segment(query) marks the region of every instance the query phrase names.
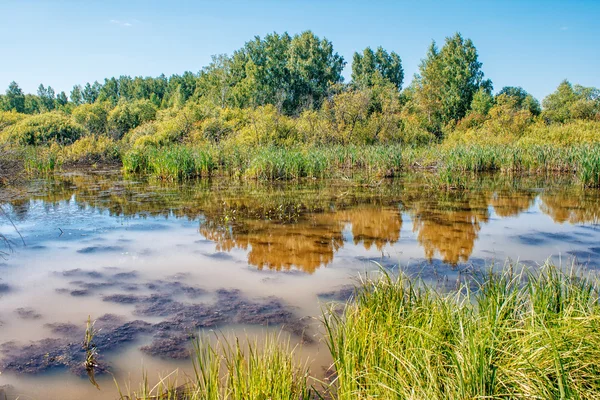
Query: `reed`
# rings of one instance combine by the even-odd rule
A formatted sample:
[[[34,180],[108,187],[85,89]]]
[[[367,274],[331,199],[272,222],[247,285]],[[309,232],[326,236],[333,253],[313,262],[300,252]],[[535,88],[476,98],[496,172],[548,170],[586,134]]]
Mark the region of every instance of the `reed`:
[[[221,336],[216,343],[212,343],[206,336],[193,340],[194,355],[193,360],[195,374],[184,383],[178,384],[176,371],[161,380],[151,387],[145,374],[139,389],[133,391],[127,388],[124,392],[119,388],[120,399],[157,400],[228,400],[269,399],[306,400],[314,398],[314,393],[309,386],[309,376],[307,363],[299,363],[296,359],[295,348],[291,347],[288,340],[283,340],[279,335],[267,334],[263,340],[246,338],[243,344],[236,338],[230,340]]]
[[[337,377],[334,387],[334,399],[454,399],[477,398],[569,398],[594,399],[600,392],[600,310],[597,281],[572,271],[563,271],[547,264],[538,271],[509,267],[498,273],[491,272],[480,278],[477,284],[465,285],[455,291],[443,293],[403,275],[396,278],[386,272],[378,279],[365,278],[355,303],[347,305],[342,316],[332,311],[325,320],[326,334]]]

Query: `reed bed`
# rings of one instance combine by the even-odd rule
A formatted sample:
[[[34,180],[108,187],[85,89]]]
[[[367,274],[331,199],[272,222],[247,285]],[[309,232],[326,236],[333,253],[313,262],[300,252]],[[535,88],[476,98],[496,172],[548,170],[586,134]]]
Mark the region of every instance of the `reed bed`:
[[[600,309],[597,281],[572,271],[565,272],[546,264],[538,271],[508,268],[499,273],[489,273],[475,285],[469,284],[449,293],[442,293],[402,275],[396,278],[385,272],[380,279],[364,279],[355,303],[347,305],[342,315],[332,312],[325,319],[327,339],[337,377],[333,387],[333,398],[340,399],[485,399],[520,398],[545,399],[597,399],[600,394]]]
[[[98,162],[113,162],[121,159],[124,172],[149,174],[165,180],[179,181],[201,177],[221,176],[268,181],[282,180],[367,177],[372,178],[394,177],[406,171],[426,169],[434,172],[439,186],[450,188],[463,188],[470,178],[470,174],[497,172],[515,174],[570,174],[585,187],[600,188],[600,144],[575,145],[566,147],[551,145],[521,144],[507,145],[436,145],[416,148],[398,145],[344,146],[329,146],[285,147],[271,146],[254,148],[228,145],[214,145],[196,146],[181,144],[158,147],[151,146],[127,149],[107,139],[84,138],[70,146],[28,147],[22,151],[25,169],[31,172],[49,173],[58,170],[63,165],[75,164],[79,161]]]

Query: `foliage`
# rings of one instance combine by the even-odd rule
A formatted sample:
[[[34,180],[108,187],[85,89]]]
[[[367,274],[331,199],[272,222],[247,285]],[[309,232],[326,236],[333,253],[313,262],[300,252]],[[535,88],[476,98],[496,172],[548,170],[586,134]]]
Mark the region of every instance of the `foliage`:
[[[309,373],[307,363],[296,362],[296,349],[291,347],[290,342],[268,333],[263,341],[247,339],[243,345],[239,339],[218,338],[217,343],[212,343],[208,337],[201,337],[193,340],[194,354],[193,358],[194,374],[182,384],[177,385],[177,376],[173,374],[161,379],[157,385],[151,388],[146,378],[138,390],[125,393],[117,386],[122,400],[128,399],[149,400],[153,399],[162,400],[227,400],[268,399],[305,400],[314,399],[314,392],[309,386]]]
[[[127,132],[146,122],[154,119],[156,115],[156,107],[150,100],[137,100],[130,102],[125,102],[118,105],[108,114],[108,127],[110,136],[116,139],[120,139]]]
[[[356,85],[364,87],[370,87],[379,79],[385,79],[394,85],[398,91],[402,89],[402,85],[404,77],[404,73],[400,56],[394,52],[389,53],[380,46],[375,52],[369,47],[365,48],[362,54],[355,52],[353,57],[352,68],[352,80]]]
[[[544,110],[542,115],[547,121],[552,122],[564,123],[575,119],[596,120],[600,120],[600,92],[597,88],[585,87],[578,85],[574,86],[566,80],[560,84],[555,92],[547,96],[543,102]]]
[[[108,103],[104,103],[98,102],[99,103],[82,104],[72,110],[72,116],[74,121],[86,128],[89,133],[96,135],[106,135],[108,130],[108,116],[110,108]]]
[[[25,118],[8,128],[8,133],[9,139],[13,142],[25,145],[45,145],[50,143],[69,144],[73,142],[84,134],[84,129],[78,124],[74,122],[68,117],[60,113],[54,112],[35,115]]]
[[[470,39],[464,39],[459,33],[447,38],[443,47],[439,51],[434,42],[430,47],[426,57],[420,65],[420,74],[415,77],[415,100],[420,110],[426,115],[431,128],[436,134],[441,135],[441,128],[452,121],[458,121],[467,114],[475,94],[480,88],[491,91],[491,81],[483,79],[484,75],[481,69],[482,65],[478,60],[477,50]]]

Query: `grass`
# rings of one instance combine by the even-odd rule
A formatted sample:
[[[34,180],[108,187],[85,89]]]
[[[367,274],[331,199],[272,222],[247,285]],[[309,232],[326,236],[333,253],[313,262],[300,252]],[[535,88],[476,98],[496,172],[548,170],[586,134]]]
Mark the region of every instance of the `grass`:
[[[110,163],[121,161],[123,169],[126,173],[148,174],[164,180],[174,181],[219,176],[267,181],[337,178],[364,179],[368,181],[397,176],[403,172],[426,169],[436,173],[438,186],[448,188],[464,188],[469,179],[469,174],[496,172],[514,174],[570,174],[585,187],[600,188],[600,144],[594,143],[567,146],[530,144],[491,145],[439,144],[416,148],[399,145],[375,145],[363,146],[349,145],[276,147],[243,147],[236,145],[205,145],[173,144],[162,147],[149,146],[140,148],[124,146],[110,139],[101,137],[97,138],[87,136],[68,146],[30,146],[20,149],[23,165],[27,171],[46,174],[59,170],[63,165]]]
[[[600,303],[598,281],[590,275],[585,275],[574,268],[566,270],[547,264],[535,269],[510,264],[500,271],[475,274],[453,289],[439,290],[402,274],[396,276],[382,269],[380,275],[365,276],[358,287],[356,298],[341,310],[333,306],[324,312],[324,338],[331,352],[333,379],[330,385],[318,392],[311,387],[308,364],[297,362],[289,342],[268,334],[263,342],[220,339],[215,345],[204,338],[194,341],[194,375],[179,386],[174,373],[160,380],[156,386],[149,386],[146,376],[139,390],[120,395],[122,399],[232,399],[424,399],[597,399],[600,392]]]
[[[442,293],[402,275],[396,278],[384,273],[382,279],[365,279],[356,303],[347,305],[342,316],[332,312],[325,321],[328,342],[337,375],[334,398],[339,399],[458,399],[475,398],[488,399],[517,398],[564,399],[569,398],[596,399],[600,391],[600,308],[597,282],[572,271],[564,272],[553,266],[546,265],[538,271],[506,269],[500,273],[489,273],[476,285],[464,286],[457,291]]]
[[[158,384],[150,386],[146,375],[137,391],[129,390],[125,393],[119,389],[120,399],[138,399],[142,400],[153,399],[168,400],[175,399],[198,400],[223,400],[272,399],[305,400],[312,399],[313,392],[308,383],[309,376],[307,364],[296,362],[295,349],[291,347],[289,341],[282,341],[280,337],[270,334],[262,340],[246,340],[244,345],[237,339],[231,341],[221,336],[216,344],[211,344],[207,337],[195,339],[193,343],[194,351],[193,363],[195,375],[182,384],[178,384],[176,373],[160,379]]]

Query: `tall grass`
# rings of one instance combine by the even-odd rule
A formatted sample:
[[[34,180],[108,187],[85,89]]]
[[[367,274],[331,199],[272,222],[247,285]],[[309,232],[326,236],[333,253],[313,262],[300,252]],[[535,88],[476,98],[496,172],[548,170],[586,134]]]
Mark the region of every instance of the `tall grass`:
[[[600,308],[596,282],[573,272],[564,272],[547,264],[536,273],[526,270],[515,273],[510,267],[499,274],[490,273],[473,289],[467,286],[445,295],[404,276],[396,278],[384,273],[382,279],[365,279],[355,304],[348,305],[341,316],[332,312],[325,320],[327,338],[337,376],[334,399],[453,399],[482,398],[596,399],[600,392]]]
[[[59,151],[58,147],[27,147],[23,153],[24,169],[31,173],[39,173],[46,174],[51,173],[58,169],[62,163],[62,161],[59,156]]]
[[[222,338],[215,344],[211,344],[207,337],[193,341],[194,351],[193,363],[195,374],[182,385],[178,385],[176,376],[172,375],[162,379],[154,386],[149,385],[146,375],[137,392],[129,390],[125,393],[119,389],[121,399],[134,399],[147,400],[151,399],[168,400],[174,399],[197,400],[259,400],[266,399],[307,400],[313,398],[313,393],[309,386],[308,364],[296,361],[295,348],[291,347],[289,341],[284,341],[278,336],[269,334],[262,340],[246,340],[244,345],[237,338],[232,341]]]

